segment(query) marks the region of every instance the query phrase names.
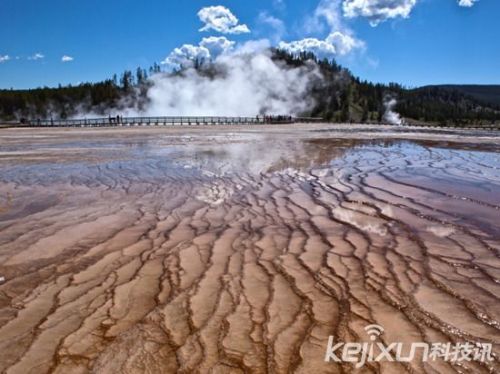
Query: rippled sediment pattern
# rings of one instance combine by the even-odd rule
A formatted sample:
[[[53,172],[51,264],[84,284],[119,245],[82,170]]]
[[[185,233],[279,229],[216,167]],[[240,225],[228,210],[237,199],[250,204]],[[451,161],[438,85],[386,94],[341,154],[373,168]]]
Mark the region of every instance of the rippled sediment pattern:
[[[351,372],[354,366],[323,361],[330,334],[338,341],[368,341],[364,326],[377,323],[385,328],[380,342],[493,342],[494,362],[451,364],[444,361],[368,364],[363,372],[475,372],[499,372],[500,336],[500,149],[498,138],[476,134],[434,134],[420,135],[360,128],[358,132],[316,126],[270,130],[266,136],[262,129],[162,130],[149,129],[68,131],[64,130],[0,131],[0,275],[6,279],[0,286],[0,371],[10,373],[195,373],[324,373]]]

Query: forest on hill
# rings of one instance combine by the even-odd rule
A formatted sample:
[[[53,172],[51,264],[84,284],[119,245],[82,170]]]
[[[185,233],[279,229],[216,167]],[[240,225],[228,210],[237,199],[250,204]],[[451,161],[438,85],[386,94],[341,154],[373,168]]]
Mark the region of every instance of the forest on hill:
[[[337,64],[335,60],[319,59],[311,53],[292,55],[282,50],[273,50],[273,59],[281,62],[289,67],[299,67],[314,61],[320,70],[322,77],[311,89],[314,106],[301,115],[319,117],[332,122],[386,122],[384,115],[390,108],[406,121],[425,122],[444,125],[454,124],[463,125],[488,125],[500,121],[500,94],[497,86],[429,86],[412,89],[408,89],[398,84],[377,84],[362,80],[355,76],[347,69]],[[147,103],[147,92],[152,83],[148,78],[155,74],[182,74],[178,71],[171,73],[162,72],[159,65],[155,64],[148,69],[137,68],[136,72],[128,71],[98,83],[85,83],[75,86],[60,86],[53,88],[46,87],[26,90],[0,90],[0,119],[7,121],[20,120],[26,118],[68,118],[82,112],[89,112],[107,115],[111,109],[118,108],[125,101],[134,101],[139,108]],[[210,63],[196,63],[195,68],[213,74]]]
[[[480,101],[494,105],[500,105],[500,85],[436,85],[427,87],[435,87],[443,89],[450,91],[457,91],[469,96],[471,96]]]

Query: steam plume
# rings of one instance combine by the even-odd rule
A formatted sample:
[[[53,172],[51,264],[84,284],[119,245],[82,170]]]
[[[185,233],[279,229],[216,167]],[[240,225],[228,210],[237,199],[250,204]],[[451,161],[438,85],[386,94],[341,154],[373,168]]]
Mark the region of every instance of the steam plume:
[[[397,112],[393,111],[397,103],[397,102],[396,98],[386,97],[384,101],[385,112],[383,118],[384,120],[392,125],[398,125],[398,126],[402,124],[402,120],[400,116]]]
[[[321,76],[315,64],[294,68],[287,67],[281,62],[273,60],[268,52],[236,53],[220,55],[209,67],[198,69],[190,66],[177,74],[160,73],[151,77],[151,86],[147,93],[147,104],[140,109],[135,108],[123,111],[125,115],[172,116],[254,116],[258,114],[297,114],[305,111],[313,106],[312,97],[308,94],[312,84]]]

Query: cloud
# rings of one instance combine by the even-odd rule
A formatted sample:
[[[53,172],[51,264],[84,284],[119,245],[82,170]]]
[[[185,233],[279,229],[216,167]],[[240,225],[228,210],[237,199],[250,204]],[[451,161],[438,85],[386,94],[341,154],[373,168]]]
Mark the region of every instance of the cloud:
[[[336,31],[329,35],[326,39],[322,40],[315,38],[307,38],[300,40],[289,42],[280,42],[278,46],[279,48],[287,51],[293,54],[297,54],[301,52],[311,52],[320,58],[330,58],[334,56],[343,56],[352,52],[356,49],[365,49],[365,43],[349,35]]]
[[[0,55],[0,63],[2,63],[10,60],[11,59],[9,55]]]
[[[458,0],[458,5],[462,7],[472,7],[475,3],[476,2],[480,0]]]
[[[214,58],[233,49],[235,42],[228,40],[225,36],[218,37],[212,36],[201,39],[203,40],[198,44],[202,47],[206,48],[209,52],[211,58]]]
[[[306,38],[290,42],[280,42],[278,46],[279,48],[287,51],[295,55],[302,52],[310,52],[314,53],[317,57],[321,58],[328,57],[332,56],[336,54],[336,50],[334,46],[324,40],[320,40],[316,38]]]
[[[43,54],[39,53],[35,53],[35,54],[29,57],[28,56],[28,60],[38,60],[43,59],[46,57]]]
[[[250,31],[246,24],[240,24],[238,18],[227,8],[223,6],[209,6],[201,9],[198,13],[199,18],[205,25],[198,31],[207,31],[212,30],[226,34],[236,34],[249,33]]]
[[[63,55],[61,59],[61,60],[63,63],[68,62],[70,62],[74,60],[75,59],[71,56],[65,55]]]
[[[357,49],[364,49],[366,44],[362,41],[350,35],[337,31],[332,33],[327,37],[326,41],[334,46],[338,55],[344,55],[348,54]]]
[[[206,47],[191,45],[193,44],[185,44],[182,46],[174,49],[161,63],[172,69],[183,67],[188,67],[193,66],[196,61],[200,62],[205,60],[210,59],[210,51]]]
[[[408,18],[413,8],[416,4],[418,0],[343,0],[343,8],[344,14],[347,18],[364,17],[368,19],[371,26],[376,26],[380,23],[390,19],[399,17]]]
[[[321,21],[325,21],[331,29],[340,30],[346,27],[343,24],[341,15],[339,10],[340,8],[340,0],[322,0],[319,4],[315,10],[313,20],[313,28],[321,29]]]
[[[196,61],[201,62],[212,60],[223,54],[227,53],[234,49],[235,42],[229,40],[225,37],[218,37],[210,36],[202,39],[198,45],[189,44],[185,44],[179,48],[175,48],[161,63],[172,69],[177,69],[181,67],[193,67]]]
[[[310,33],[324,32],[325,26],[328,26],[329,34],[325,39],[311,38],[311,37],[289,43],[281,42],[278,47],[295,54],[299,52],[312,52],[321,58],[330,58],[334,56],[344,56],[356,50],[364,50],[366,46],[365,42],[357,38],[352,30],[344,23],[341,11],[341,0],[322,0],[315,9],[314,13],[306,22],[306,30]]]

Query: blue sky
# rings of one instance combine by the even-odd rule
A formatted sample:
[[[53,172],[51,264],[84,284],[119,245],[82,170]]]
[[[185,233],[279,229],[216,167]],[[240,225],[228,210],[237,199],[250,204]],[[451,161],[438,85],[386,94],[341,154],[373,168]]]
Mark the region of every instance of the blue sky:
[[[197,46],[203,37],[222,36],[241,45],[245,41],[268,39],[273,46],[279,43],[291,49],[310,48],[335,58],[363,79],[379,82],[398,82],[408,86],[444,83],[467,83],[500,84],[500,28],[498,24],[500,13],[500,0],[397,0],[392,9],[385,9],[383,0],[370,0],[364,3],[358,0],[258,0],[248,1],[162,0],[147,1],[125,0],[1,0],[0,13],[3,17],[0,27],[0,88],[25,88],[101,80],[127,69],[134,69],[138,66],[147,67],[156,62],[164,61],[175,48],[185,44]],[[199,31],[205,24],[197,13],[203,8],[221,5],[238,19],[238,25],[246,25],[249,32],[205,28],[209,31]],[[458,6],[461,1],[473,6]]]

